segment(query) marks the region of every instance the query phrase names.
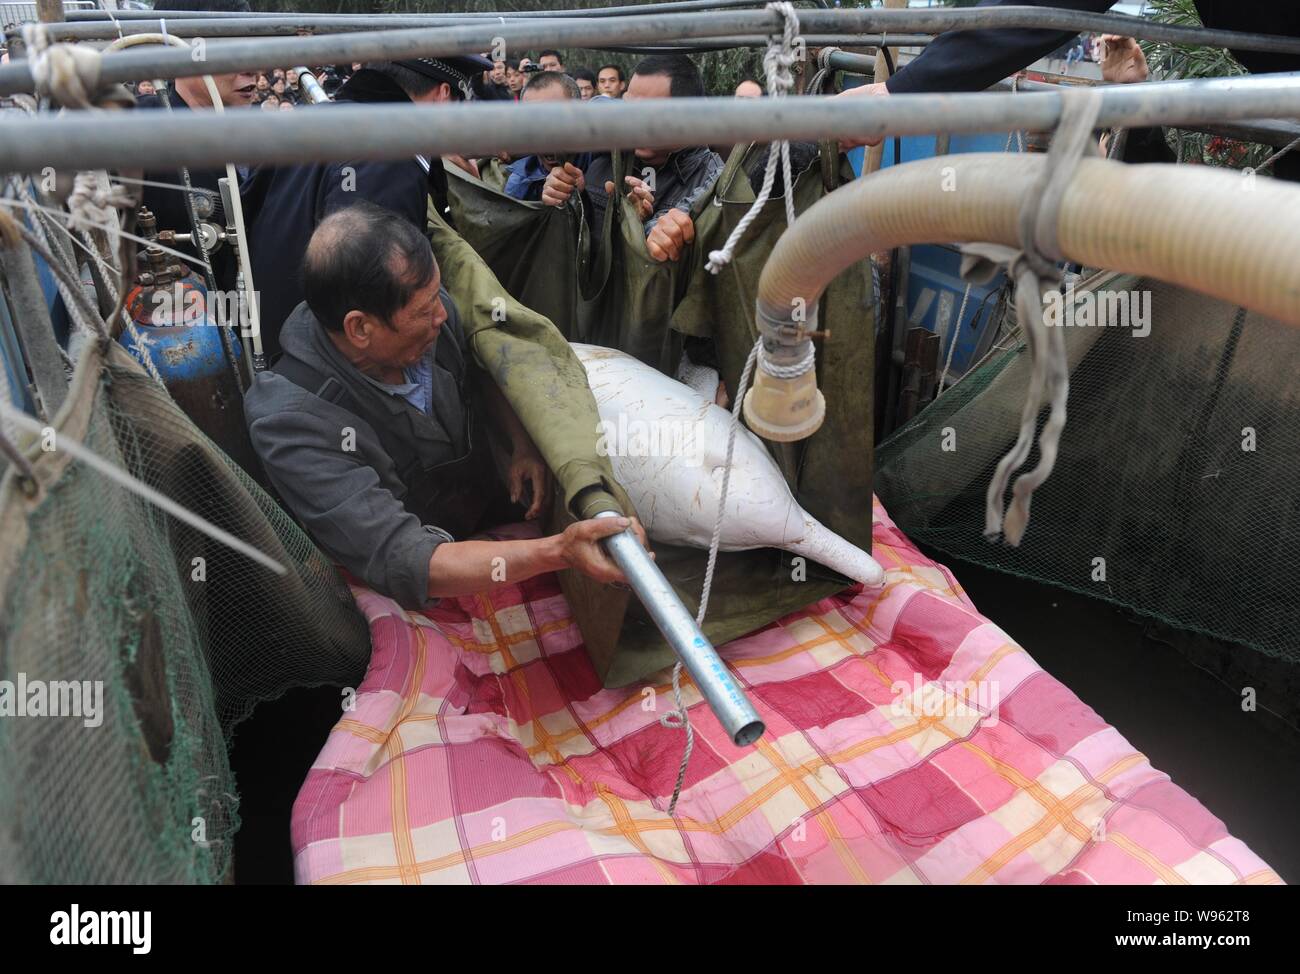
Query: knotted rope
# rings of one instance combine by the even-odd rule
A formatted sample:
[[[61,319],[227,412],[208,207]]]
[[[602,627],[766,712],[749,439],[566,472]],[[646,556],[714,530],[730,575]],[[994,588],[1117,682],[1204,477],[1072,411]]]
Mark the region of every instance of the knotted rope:
[[[101,57],[98,51],[90,47],[59,43],[52,43],[46,25],[41,23],[27,23],[22,26],[22,35],[28,54],[29,67],[37,94],[64,107],[87,109],[94,107],[94,96],[99,92],[101,69]]]
[[[828,46],[820,49],[817,60],[818,68],[810,81],[806,90],[808,94],[815,95],[822,93],[822,89],[832,72],[829,61],[831,55],[841,51],[840,47]]]
[[[769,199],[775,180],[777,161],[783,163],[787,227],[795,221],[788,139],[769,144],[767,161],[763,183],[753,204],[731,233],[722,248],[710,253],[706,268],[715,275],[733,259],[735,248]],[[779,38],[773,34],[763,59],[768,93],[771,98],[783,98],[793,89],[794,81],[791,69],[798,59],[795,52],[799,29],[798,16],[791,3],[781,0],[767,4],[767,9],[777,11],[784,19],[783,31]]]
[[[75,175],[73,189],[66,203],[70,218],[70,226],[75,230],[96,231],[107,234],[115,234],[119,227],[116,210],[129,210],[136,204],[129,191],[124,186],[110,182],[105,170],[79,172]]]

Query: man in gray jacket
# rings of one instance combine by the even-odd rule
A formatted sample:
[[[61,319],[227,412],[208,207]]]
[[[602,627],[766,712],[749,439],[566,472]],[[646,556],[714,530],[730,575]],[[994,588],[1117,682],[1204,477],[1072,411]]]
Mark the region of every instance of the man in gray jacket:
[[[364,201],[328,216],[313,233],[303,261],[304,300],[287,319],[281,332],[282,356],[272,371],[260,373],[244,398],[252,443],[280,496],[319,546],[364,582],[408,608],[418,608],[439,597],[481,593],[546,572],[572,567],[602,582],[622,582],[624,577],[596,543],[633,523],[624,518],[579,521],[557,536],[515,541],[462,540],[483,528],[541,514],[550,492],[549,474],[530,438],[493,381],[472,368],[465,336],[427,240],[413,225],[387,210]],[[492,433],[509,442],[509,471],[503,484],[489,445]]]

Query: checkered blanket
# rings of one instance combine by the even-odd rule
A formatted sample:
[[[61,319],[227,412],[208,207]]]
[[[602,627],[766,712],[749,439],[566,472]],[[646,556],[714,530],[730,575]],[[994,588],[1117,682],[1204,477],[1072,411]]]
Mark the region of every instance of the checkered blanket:
[[[658,722],[673,703],[667,670],[653,682],[616,690],[601,689],[553,575],[416,614],[362,587],[353,590],[370,623],[374,649],[367,676],[309,773],[295,803],[292,832],[297,880],[304,883],[1279,883],[1277,875],[1210,814],[974,608],[948,570],[921,555],[876,504],[873,553],[888,571],[883,591],[846,590],[720,649],[766,723],[767,733],[753,748],[735,748],[689,682],[685,693],[697,740],[675,817],[666,814],[682,751],[683,733]]]

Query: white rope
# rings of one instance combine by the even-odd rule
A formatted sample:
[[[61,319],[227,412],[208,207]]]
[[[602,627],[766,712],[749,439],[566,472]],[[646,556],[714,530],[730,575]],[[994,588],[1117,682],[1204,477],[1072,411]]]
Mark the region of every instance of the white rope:
[[[199,187],[186,187],[180,184],[163,181],[135,178],[116,173],[113,178],[119,182],[135,185],[155,187],[216,199],[220,195],[217,191]]]
[[[92,107],[92,94],[98,90],[101,70],[101,57],[99,51],[86,46],[51,42],[47,26],[42,23],[27,23],[22,26],[22,35],[36,92],[39,96],[51,99],[61,106],[88,109]]]
[[[798,362],[788,365],[782,365],[774,363],[768,358],[760,340],[756,345],[758,352],[758,360],[764,372],[777,378],[788,379],[795,379],[814,369],[816,360],[815,351],[810,341],[803,357]]]
[[[112,22],[118,33],[118,40],[122,39],[124,36],[123,28],[120,22],[115,16],[113,11],[110,6],[105,6],[105,10],[109,18]]]
[[[935,392],[936,398],[941,394],[949,372],[962,321],[972,288],[972,283],[967,283],[960,308],[955,322],[943,371]]]
[[[780,366],[765,360],[761,337],[750,350],[734,397],[718,505],[710,544],[696,621],[702,628],[707,612],[719,549],[735,444],[745,395],[755,366],[762,358],[764,370],[777,377],[796,378],[815,366],[815,354],[810,346],[804,359],[794,365]],[[755,201],[734,229],[721,250],[711,252],[706,268],[715,275],[732,260],[737,245],[771,196],[778,161],[782,164],[787,230],[795,221],[793,183],[788,140],[769,144],[764,180]],[[798,16],[791,2],[781,1],[767,4],[767,9],[777,11],[784,18],[781,36],[771,35],[764,60],[768,94],[775,98],[784,97],[793,89],[794,81],[791,69],[796,60],[795,51],[799,30]],[[693,750],[694,734],[682,696],[680,681],[683,664],[679,660],[671,672],[676,709],[660,717],[661,726],[684,729],[686,742],[668,811],[669,816],[674,815]]]
[[[111,183],[105,170],[76,172],[73,189],[66,203],[70,218],[70,227],[75,230],[88,230],[111,234],[120,228],[116,211],[132,208],[135,202],[124,186]]]
[[[774,183],[778,159],[783,165],[787,227],[793,224],[795,217],[788,139],[769,144],[764,179],[755,201],[733,230],[722,248],[710,253],[706,268],[715,275],[732,260],[737,246],[770,197]],[[794,81],[791,69],[796,60],[795,51],[799,28],[798,16],[792,4],[783,0],[767,4],[767,9],[780,13],[784,20],[783,31],[779,38],[775,35],[771,35],[764,59],[764,64],[768,93],[771,98],[783,98],[793,89]]]
[[[59,221],[68,219],[67,214],[36,202],[20,199],[0,199],[0,206],[12,206],[38,213],[46,217],[55,217],[49,221],[65,233],[71,232]],[[210,265],[176,249],[168,247],[143,237],[112,227],[106,229],[117,237],[128,239],[147,246],[154,246],[192,266],[199,266],[210,269]]]
[[[761,339],[752,348],[744,366],[733,403],[718,506],[709,548],[696,623],[702,627],[707,612],[719,549],[735,444],[739,429],[744,397],[761,349]],[[672,729],[681,728],[686,732],[686,742],[677,778],[668,810],[669,817],[673,815],[681,792],[694,744],[694,734],[682,696],[680,681],[683,663],[679,660],[673,668],[672,681],[676,709],[660,717],[661,726]]]

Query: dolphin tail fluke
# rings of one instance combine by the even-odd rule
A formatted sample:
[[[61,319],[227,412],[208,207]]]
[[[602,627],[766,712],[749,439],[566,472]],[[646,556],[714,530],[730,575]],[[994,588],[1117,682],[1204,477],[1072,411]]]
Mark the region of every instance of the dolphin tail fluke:
[[[884,571],[877,561],[868,553],[827,528],[811,516],[805,515],[805,533],[803,541],[784,545],[784,550],[813,560],[869,587],[879,586],[883,583]]]

